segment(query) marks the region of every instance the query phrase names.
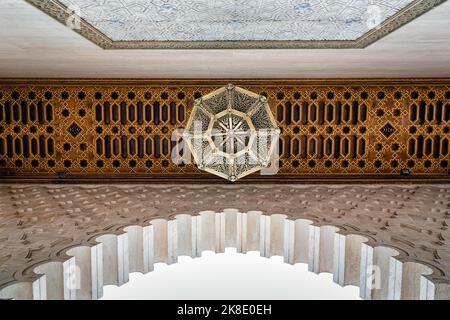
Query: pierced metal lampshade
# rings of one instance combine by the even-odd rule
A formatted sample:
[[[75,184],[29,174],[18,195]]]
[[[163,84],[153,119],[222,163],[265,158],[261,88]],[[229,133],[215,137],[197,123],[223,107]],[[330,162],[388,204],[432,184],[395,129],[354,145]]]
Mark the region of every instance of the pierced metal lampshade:
[[[201,98],[196,100],[185,131],[183,135],[197,165],[201,169],[231,181],[235,181],[245,176],[269,166],[276,153],[276,148],[280,132],[265,97],[230,84],[227,86],[219,89]]]

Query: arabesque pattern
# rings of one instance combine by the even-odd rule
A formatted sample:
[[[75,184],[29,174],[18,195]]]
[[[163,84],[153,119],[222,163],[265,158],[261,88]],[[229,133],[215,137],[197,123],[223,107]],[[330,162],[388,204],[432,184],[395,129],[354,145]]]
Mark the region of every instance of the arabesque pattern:
[[[121,1],[67,0],[25,0],[88,39],[105,49],[219,49],[232,48],[236,49],[283,48],[364,48],[408,22],[447,0],[399,0],[386,2],[378,0],[364,1],[356,1],[342,0],[338,1],[322,0],[307,1],[277,0],[263,0],[247,1],[243,0],[223,1],[197,0],[154,1],[146,0]]]

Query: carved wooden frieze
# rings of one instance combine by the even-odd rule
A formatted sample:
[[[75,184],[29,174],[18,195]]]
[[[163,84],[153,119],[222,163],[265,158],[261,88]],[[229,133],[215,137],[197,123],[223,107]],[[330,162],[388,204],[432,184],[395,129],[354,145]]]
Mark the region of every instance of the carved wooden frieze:
[[[0,85],[0,179],[36,178],[65,180],[94,178],[125,179],[129,177],[147,179],[199,179],[217,181],[214,177],[202,172],[187,158],[180,158],[186,148],[181,134],[193,107],[194,100],[227,84],[230,80],[198,81],[193,80],[177,81],[159,80],[113,81],[102,80],[82,81],[71,80],[13,81],[3,80]],[[365,80],[319,81],[243,80],[231,82],[266,97],[281,133],[279,141],[279,169],[275,176],[250,175],[247,179],[260,181],[319,178],[329,179],[348,178],[401,178],[400,173],[409,174],[409,178],[448,179],[450,154],[450,80]]]

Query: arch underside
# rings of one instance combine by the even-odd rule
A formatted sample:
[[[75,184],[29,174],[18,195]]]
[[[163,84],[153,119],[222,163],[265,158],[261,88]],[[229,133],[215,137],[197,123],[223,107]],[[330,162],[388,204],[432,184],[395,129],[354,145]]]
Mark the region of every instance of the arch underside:
[[[310,272],[332,272],[334,281],[341,285],[354,285],[360,287],[360,296],[365,299],[450,299],[450,255],[448,223],[450,216],[450,185],[444,185],[356,185],[220,185],[214,186],[187,185],[0,185],[0,299],[99,299],[104,285],[121,285],[127,282],[130,272],[152,272],[154,263],[162,262],[172,264],[182,255],[198,257],[204,249],[222,253],[226,247],[236,247],[238,252],[258,250],[265,257],[281,255],[287,263],[307,263]]]

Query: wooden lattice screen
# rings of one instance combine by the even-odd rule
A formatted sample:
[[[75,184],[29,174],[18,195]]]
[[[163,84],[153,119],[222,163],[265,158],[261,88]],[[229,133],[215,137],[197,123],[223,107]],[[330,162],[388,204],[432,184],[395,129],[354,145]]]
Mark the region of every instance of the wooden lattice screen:
[[[401,169],[408,169],[411,177],[429,180],[448,179],[450,154],[450,80],[401,80],[283,81],[277,80],[205,81],[160,81],[54,80],[0,81],[0,180],[18,181],[38,179],[63,181],[70,180],[77,181],[105,179],[163,181],[177,180],[220,181],[216,178],[201,172],[192,164],[178,165],[171,161],[171,151],[178,141],[171,141],[172,132],[186,124],[194,100],[230,82],[267,97],[273,113],[281,128],[280,145],[280,169],[277,176],[261,176],[257,174],[247,179],[286,181],[316,179],[356,179],[399,178]]]

